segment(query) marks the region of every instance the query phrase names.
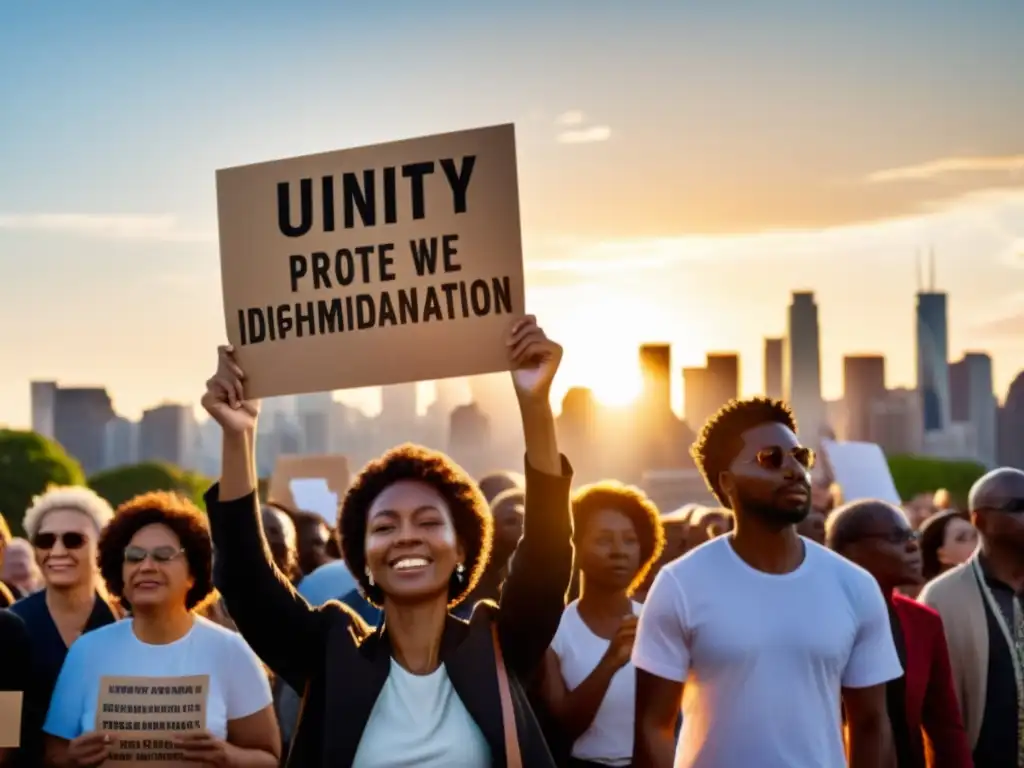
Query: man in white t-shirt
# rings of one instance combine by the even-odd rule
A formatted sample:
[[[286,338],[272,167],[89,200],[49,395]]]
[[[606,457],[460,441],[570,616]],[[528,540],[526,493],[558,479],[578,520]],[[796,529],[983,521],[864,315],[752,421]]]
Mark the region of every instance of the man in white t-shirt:
[[[735,532],[710,541],[661,569],[644,604],[633,653],[637,676],[635,768],[846,768],[840,705],[847,715],[851,768],[877,768],[894,765],[884,683],[902,674],[883,597],[875,580],[865,571],[797,534],[794,526],[810,512],[810,477],[814,454],[798,443],[793,415],[783,402],[757,398],[728,404],[709,420],[693,448],[693,455],[713,493],[735,516]],[[684,725],[677,747],[674,734],[681,698]]]

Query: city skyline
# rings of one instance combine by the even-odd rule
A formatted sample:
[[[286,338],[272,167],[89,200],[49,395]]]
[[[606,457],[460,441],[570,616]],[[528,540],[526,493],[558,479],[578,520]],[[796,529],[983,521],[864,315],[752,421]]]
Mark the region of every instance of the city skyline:
[[[0,423],[28,426],[30,380],[108,386],[119,412],[134,417],[163,400],[196,404],[223,335],[212,172],[225,166],[512,120],[517,124],[528,307],[567,349],[555,399],[572,385],[591,386],[604,401],[621,401],[640,387],[635,350],[647,340],[672,344],[673,403],[680,408],[682,367],[701,365],[707,352],[736,351],[742,360],[740,394],[761,391],[764,336],[784,336],[790,291],[813,290],[820,313],[822,395],[831,400],[840,394],[844,354],[883,353],[888,387],[916,385],[914,296],[919,252],[935,248],[938,289],[949,291],[949,360],[977,348],[992,354],[994,392],[1001,401],[1024,361],[1024,137],[1024,51],[1015,32],[1024,22],[1024,5],[912,1],[896,7],[874,0],[839,9],[788,0],[764,8],[668,7],[646,1],[599,10],[581,2],[488,7],[462,2],[353,10],[334,4],[220,3],[213,7],[9,3],[0,10],[0,73],[0,99],[14,105],[0,150],[0,327]],[[373,410],[377,396],[351,391],[343,399]]]
[[[766,335],[758,339],[761,354],[747,357],[734,349],[709,349],[701,359],[680,364],[673,343],[651,339],[641,341],[633,350],[633,364],[619,371],[618,387],[604,390],[584,382],[557,382],[550,397],[556,413],[560,413],[563,399],[569,390],[582,388],[590,391],[597,402],[606,407],[630,407],[638,404],[645,387],[644,349],[655,347],[669,347],[669,398],[674,413],[684,421],[689,410],[685,396],[687,373],[698,373],[715,359],[734,358],[739,397],[773,393],[766,370],[769,365],[767,348],[782,343],[776,354],[786,357],[785,370],[790,364],[788,355],[790,335],[784,332],[778,336]],[[889,390],[918,390],[917,381],[892,381],[889,358],[878,350],[861,349],[842,353],[838,361],[840,369],[840,390],[831,394],[820,386],[816,396],[814,383],[797,382],[797,389],[809,390],[809,395],[788,397],[794,408],[801,409],[801,400],[813,404],[817,399],[822,405],[839,403],[846,398],[849,360],[858,358],[882,360],[884,387]],[[190,407],[200,420],[207,418],[198,405],[198,399],[178,401],[168,397],[159,397],[143,405],[138,413],[128,412],[118,405],[117,393],[102,382],[79,382],[55,377],[25,383],[30,386],[41,381],[54,383],[62,389],[102,389],[109,394],[118,415],[137,421],[146,411],[169,405]],[[331,393],[334,400],[354,408],[369,417],[381,413],[386,403],[386,390],[407,391],[402,384],[349,390],[337,390]],[[980,355],[990,359],[994,371],[999,362],[989,350],[969,348],[957,356],[949,355],[943,366],[946,390],[952,368]],[[441,381],[449,383],[446,399],[450,401],[453,390],[460,392],[460,402],[473,402],[472,383],[474,379],[491,380],[504,374],[490,374],[484,377],[459,377]],[[422,416],[437,399],[436,389],[438,382],[407,382],[416,386],[416,412]],[[794,313],[807,300],[813,307],[813,323],[817,323],[816,295],[809,291],[793,291],[789,312]],[[1010,377],[1010,382],[1001,392],[992,376],[992,394],[996,403],[1002,406],[1010,385],[1024,372],[1023,368]],[[917,294],[919,300],[941,298],[945,304],[949,297],[946,293],[927,290]],[[787,382],[783,392],[793,390],[789,370],[775,371],[780,382]],[[816,328],[812,335],[811,347],[820,350],[826,341]],[[749,383],[751,358],[755,363],[759,380],[748,389],[744,385]],[[815,432],[826,423],[825,413],[811,414]],[[715,410],[716,405],[709,410],[705,403],[700,403],[695,409],[706,416]],[[20,424],[0,422],[0,426],[15,428],[31,428],[31,423]],[[927,431],[936,427],[925,419]],[[815,349],[811,359],[823,356]],[[814,372],[808,370],[807,375],[813,382]],[[950,408],[948,390],[945,408]],[[817,379],[824,379],[819,370]],[[800,366],[795,359],[791,365]]]
[[[612,408],[637,406],[646,388],[645,356],[653,350],[665,350],[666,361],[669,377],[668,398],[674,413],[689,424],[686,415],[693,404],[686,400],[687,374],[698,374],[725,361],[728,379],[736,378],[738,387],[735,396],[765,395],[787,399],[796,408],[799,397],[793,398],[791,374],[780,369],[768,374],[770,348],[780,359],[787,354],[790,337],[783,335],[761,337],[760,383],[747,392],[743,391],[742,382],[750,376],[745,369],[749,363],[737,350],[711,349],[697,364],[680,366],[671,343],[652,340],[643,341],[635,348],[633,365],[625,373],[627,378],[636,380],[637,386],[627,397],[615,396],[601,398],[597,389],[579,381],[552,388],[551,400],[555,413],[560,413],[566,393],[574,389],[586,389],[601,406]],[[415,413],[423,416],[436,401],[447,404],[475,402],[472,381],[488,382],[505,375],[499,373],[476,377],[456,377],[439,381],[411,382],[352,390],[337,390],[327,393],[311,393],[297,397],[329,396],[371,418],[387,410],[388,390],[401,399],[410,397],[409,384],[415,387]],[[841,390],[832,397],[821,391],[820,402],[824,405],[840,403],[849,395],[850,364],[880,362],[881,368],[880,383],[885,390],[923,391],[913,382],[891,383],[888,357],[876,350],[860,350],[843,353],[840,359]],[[30,388],[42,383],[64,389],[102,390],[108,393],[119,416],[137,420],[147,411],[168,406],[186,406],[201,420],[207,418],[196,402],[158,398],[144,406],[139,414],[131,414],[118,407],[116,394],[102,383],[76,382],[55,378],[28,382]],[[948,390],[953,372],[980,357],[985,359],[995,368],[996,360],[987,349],[966,349],[960,356],[946,360],[944,370]],[[997,405],[1003,405],[1009,388],[1000,392],[991,378],[992,397]],[[814,302],[814,293],[796,290],[793,294],[795,304],[808,295]],[[391,412],[412,410],[412,405],[395,406],[396,400],[392,399]],[[710,415],[718,406],[708,409],[706,403],[696,404],[696,410]],[[943,425],[927,424],[927,415],[924,430],[941,429]],[[1022,369],[1010,379],[1013,385],[1024,373]],[[0,424],[12,428],[30,428],[30,425]],[[827,421],[823,413],[813,419],[815,423]],[[375,400],[375,407],[365,408],[367,400]],[[446,390],[443,396],[437,395],[438,384]],[[296,394],[270,400],[293,399]],[[360,394],[359,398],[345,397],[354,393]],[[945,293],[923,294],[946,297]],[[951,406],[946,392],[946,409]],[[925,403],[929,395],[922,393],[922,398]],[[815,402],[813,387],[810,402]]]

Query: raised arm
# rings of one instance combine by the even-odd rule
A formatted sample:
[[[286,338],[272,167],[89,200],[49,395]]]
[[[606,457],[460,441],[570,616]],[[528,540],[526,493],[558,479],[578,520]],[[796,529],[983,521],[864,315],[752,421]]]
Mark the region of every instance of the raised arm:
[[[322,657],[326,617],[298,595],[274,565],[264,536],[257,494],[257,478],[255,466],[255,440],[259,403],[244,398],[244,374],[235,362],[231,347],[220,347],[217,374],[207,382],[207,391],[202,400],[203,406],[223,430],[221,479],[205,496],[215,550],[215,584],[224,596],[233,620],[242,636],[262,660],[294,689],[302,691],[317,659]]]
[[[499,637],[507,664],[523,681],[537,671],[558,628],[572,574],[573,556],[570,499],[572,468],[558,450],[553,413],[550,404],[551,385],[562,356],[562,347],[547,338],[531,315],[513,325],[507,344],[510,363],[521,415],[526,449],[525,467],[526,485],[523,535],[510,562],[508,574],[502,588],[498,621]]]

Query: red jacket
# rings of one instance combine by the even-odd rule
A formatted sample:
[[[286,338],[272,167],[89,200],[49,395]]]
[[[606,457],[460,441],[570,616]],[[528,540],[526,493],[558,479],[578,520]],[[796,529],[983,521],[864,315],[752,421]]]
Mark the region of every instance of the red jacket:
[[[901,624],[907,651],[905,676],[906,694],[906,720],[917,749],[926,754],[928,768],[973,768],[973,761],[954,688],[948,650],[941,618],[935,610],[897,593],[892,596],[893,606]]]

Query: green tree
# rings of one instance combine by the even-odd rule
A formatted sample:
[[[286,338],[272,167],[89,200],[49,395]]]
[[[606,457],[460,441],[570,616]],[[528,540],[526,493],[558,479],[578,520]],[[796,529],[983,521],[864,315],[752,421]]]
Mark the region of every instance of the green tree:
[[[0,510],[5,516],[15,536],[23,536],[22,519],[33,497],[43,492],[49,485],[84,485],[85,481],[83,470],[77,461],[68,455],[60,445],[34,432],[0,429]]]
[[[969,491],[974,482],[986,472],[985,467],[977,462],[954,460],[945,460],[922,456],[899,455],[889,457],[888,464],[901,499],[908,500],[921,493],[932,493],[941,488],[947,489],[957,504],[963,506],[966,502]]]
[[[125,466],[99,472],[89,478],[88,485],[115,507],[137,495],[152,491],[172,491],[182,494],[203,508],[203,494],[210,485],[210,481],[198,474],[183,470],[173,465],[156,462],[148,462]]]

